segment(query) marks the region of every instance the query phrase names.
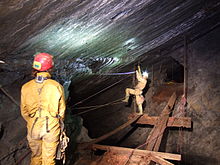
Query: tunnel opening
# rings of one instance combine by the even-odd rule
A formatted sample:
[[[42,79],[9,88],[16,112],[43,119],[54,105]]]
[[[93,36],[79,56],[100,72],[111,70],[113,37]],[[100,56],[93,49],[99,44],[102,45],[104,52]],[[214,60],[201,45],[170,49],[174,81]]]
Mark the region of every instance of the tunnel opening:
[[[169,64],[166,65],[166,77],[164,81],[167,82],[173,81],[174,82],[179,83],[183,83],[184,81],[184,66],[177,61],[173,58],[170,58],[170,60]]]

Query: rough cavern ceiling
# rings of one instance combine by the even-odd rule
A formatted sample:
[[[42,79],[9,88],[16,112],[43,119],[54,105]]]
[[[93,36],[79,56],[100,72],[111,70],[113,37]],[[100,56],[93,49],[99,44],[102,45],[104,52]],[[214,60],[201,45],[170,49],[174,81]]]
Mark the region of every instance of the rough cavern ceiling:
[[[36,52],[47,52],[53,54],[56,58],[57,70],[62,70],[69,71],[68,78],[64,76],[67,80],[76,73],[97,73],[110,72],[116,68],[120,68],[136,60],[142,55],[146,58],[146,53],[160,46],[169,41],[181,41],[182,45],[183,35],[188,35],[192,39],[219,25],[219,8],[220,2],[217,0],[208,1],[200,0],[168,0],[164,1],[154,0],[115,0],[111,1],[103,0],[81,0],[71,1],[73,0],[61,1],[56,0],[50,1],[41,0],[37,1],[29,0],[24,1],[16,0],[0,1],[0,34],[1,38],[0,43],[0,60],[4,60],[8,64],[14,66],[9,69],[6,64],[0,66],[6,70],[25,70],[31,63],[33,56]],[[190,29],[193,33],[189,35]],[[192,29],[198,29],[193,31]]]
[[[150,71],[150,80],[152,83],[152,66],[154,65],[154,86],[150,84],[149,90],[145,96],[146,103],[145,112],[151,115],[158,115],[164,106],[164,102],[158,103],[153,101],[158,86],[164,83],[164,77],[171,76],[167,80],[173,80],[174,74],[178,73],[177,78],[183,82],[183,71],[184,37],[188,45],[188,89],[189,94],[187,115],[193,118],[193,130],[186,131],[184,144],[183,161],[179,164],[198,164],[211,165],[219,163],[219,144],[217,140],[219,136],[219,93],[219,68],[220,0],[215,0],[82,0],[1,0],[0,5],[0,86],[13,96],[18,103],[20,99],[20,88],[30,77],[32,61],[35,53],[40,52],[46,52],[55,55],[55,68],[54,77],[62,84],[71,79],[80,81],[72,81],[70,88],[70,97],[68,105],[74,114],[82,112],[77,110],[80,106],[91,106],[104,103],[108,103],[124,96],[124,89],[132,83],[132,78],[122,81],[121,76],[104,76],[113,73],[133,71],[134,65],[140,62],[144,69]],[[29,147],[20,145],[16,146],[26,137],[25,124],[20,115],[19,106],[15,105],[11,99],[1,91],[0,96],[0,157],[5,162],[17,162]],[[88,128],[91,138],[98,137],[125,123],[132,109],[121,104],[116,106],[105,107],[99,111],[92,113],[86,113],[82,115],[85,127]],[[123,146],[135,147],[141,144],[146,140],[147,128],[138,128],[134,135],[124,141],[119,136],[108,139],[109,144],[121,142]],[[171,152],[175,152],[177,134],[173,138],[169,138],[167,150]],[[72,105],[90,96],[97,92],[102,94],[88,101],[87,100],[77,107]],[[119,80],[117,85],[106,92],[99,91]],[[23,165],[28,164],[29,158],[24,158],[27,160],[22,160]],[[91,79],[80,80],[91,74]],[[15,154],[10,154],[13,148],[17,149]]]

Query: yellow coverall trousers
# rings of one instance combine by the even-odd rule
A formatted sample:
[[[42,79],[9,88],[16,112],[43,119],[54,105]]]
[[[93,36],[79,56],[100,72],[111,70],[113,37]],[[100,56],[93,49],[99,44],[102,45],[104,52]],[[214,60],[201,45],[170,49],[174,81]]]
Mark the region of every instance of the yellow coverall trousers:
[[[34,119],[27,125],[31,124],[28,127],[28,134],[27,138],[29,143],[29,147],[31,148],[32,152],[31,165],[55,165],[55,160],[56,150],[59,143],[59,139],[60,131],[59,125],[56,123],[59,123],[58,119],[51,117],[40,117],[36,118],[32,118]],[[49,124],[50,128],[47,128]]]
[[[136,103],[138,106],[139,114],[143,114],[143,110],[142,105],[144,101],[144,96],[143,98],[142,91],[140,89],[136,89],[126,88],[125,92],[126,94],[124,102],[125,100],[127,103],[130,95],[135,95]]]

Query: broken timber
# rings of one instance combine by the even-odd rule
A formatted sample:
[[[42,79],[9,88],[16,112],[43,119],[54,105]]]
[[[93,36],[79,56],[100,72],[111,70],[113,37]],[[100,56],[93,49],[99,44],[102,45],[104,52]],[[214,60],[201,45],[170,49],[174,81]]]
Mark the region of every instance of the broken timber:
[[[189,117],[169,117],[167,124],[167,127],[176,127],[191,128],[191,118]],[[158,122],[159,118],[160,117],[154,116],[143,115],[136,123],[139,124],[151,125],[155,125]]]
[[[151,154],[151,155],[150,159],[154,162],[162,165],[174,165],[174,164],[169,162],[166,160],[165,160],[159,156],[156,156]]]
[[[162,138],[164,132],[166,127],[167,127],[167,123],[169,118],[169,114],[170,114],[175,102],[177,97],[176,94],[177,93],[173,93],[168,102],[166,106],[163,110],[157,122],[154,126],[149,135],[146,142],[146,148],[147,150],[158,151],[159,149]]]
[[[146,150],[135,149],[120,147],[111,146],[103,145],[93,144],[92,147],[93,150],[97,150],[97,149],[109,151],[114,152],[120,154],[129,154],[129,153],[133,155],[145,156],[150,154],[154,156],[164,158],[162,159],[175,160],[180,161],[181,159],[181,155],[177,154],[166,153],[162,152],[158,152]]]
[[[172,160],[181,161],[181,155],[161,152],[156,152],[160,150],[159,149],[165,129],[168,127],[178,127],[191,128],[191,118],[185,117],[169,117],[170,113],[171,113],[177,97],[175,92],[173,93],[168,102],[166,106],[161,113],[159,117],[152,117],[145,115],[140,116],[136,116],[130,120],[126,123],[114,130],[86,144],[88,145],[94,150],[102,150],[107,151],[103,156],[103,158],[98,162],[100,165],[104,165],[107,163],[110,165],[116,165],[127,164],[132,165],[143,164],[148,165],[152,162],[163,165],[175,165],[167,160]],[[146,150],[135,149],[119,147],[102,145],[94,144],[99,142],[111,136],[121,130],[125,128],[135,122],[138,124],[145,124],[154,125],[154,126],[148,137],[146,141]],[[109,163],[112,162],[113,164]]]

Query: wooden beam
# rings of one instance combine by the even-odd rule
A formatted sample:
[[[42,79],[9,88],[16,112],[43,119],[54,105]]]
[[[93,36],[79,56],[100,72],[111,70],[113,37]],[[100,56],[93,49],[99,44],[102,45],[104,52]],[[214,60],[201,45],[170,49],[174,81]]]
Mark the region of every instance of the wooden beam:
[[[131,124],[138,120],[141,116],[142,115],[138,115],[136,116],[128,121],[128,122],[125,123],[112,131],[108,133],[103,135],[104,136],[99,137],[92,141],[87,143],[80,144],[81,146],[81,148],[83,148],[95,143],[97,143],[105,139],[106,139],[111,136],[117,133],[123,129],[127,127]]]
[[[8,93],[5,89],[0,86],[1,91],[10,99],[13,103],[19,107],[20,107],[19,103]]]
[[[152,161],[161,165],[174,165],[174,164],[169,162],[166,160],[165,160],[159,156],[153,155],[151,153],[151,159]]]
[[[157,122],[154,127],[151,131],[147,139],[146,144],[146,149],[149,150],[154,151],[158,151],[160,146],[161,141],[163,136],[164,131],[167,126],[167,124],[169,117],[170,112],[171,112],[177,97],[176,94],[177,93],[173,93],[169,100],[167,104],[161,113],[157,121]]]
[[[167,127],[178,127],[191,128],[191,118],[189,117],[169,117],[167,124]],[[152,116],[144,115],[135,123],[139,124],[154,125],[158,122],[159,117],[155,116]]]
[[[93,150],[97,150],[97,149],[109,151],[114,152],[120,154],[129,154],[129,153],[133,155],[146,156],[149,154],[153,155],[154,156],[158,156],[164,159],[173,160],[175,160],[180,161],[181,159],[181,155],[177,154],[166,153],[162,152],[158,152],[145,150],[135,149],[120,147],[111,146],[103,145],[93,144],[92,147]]]

